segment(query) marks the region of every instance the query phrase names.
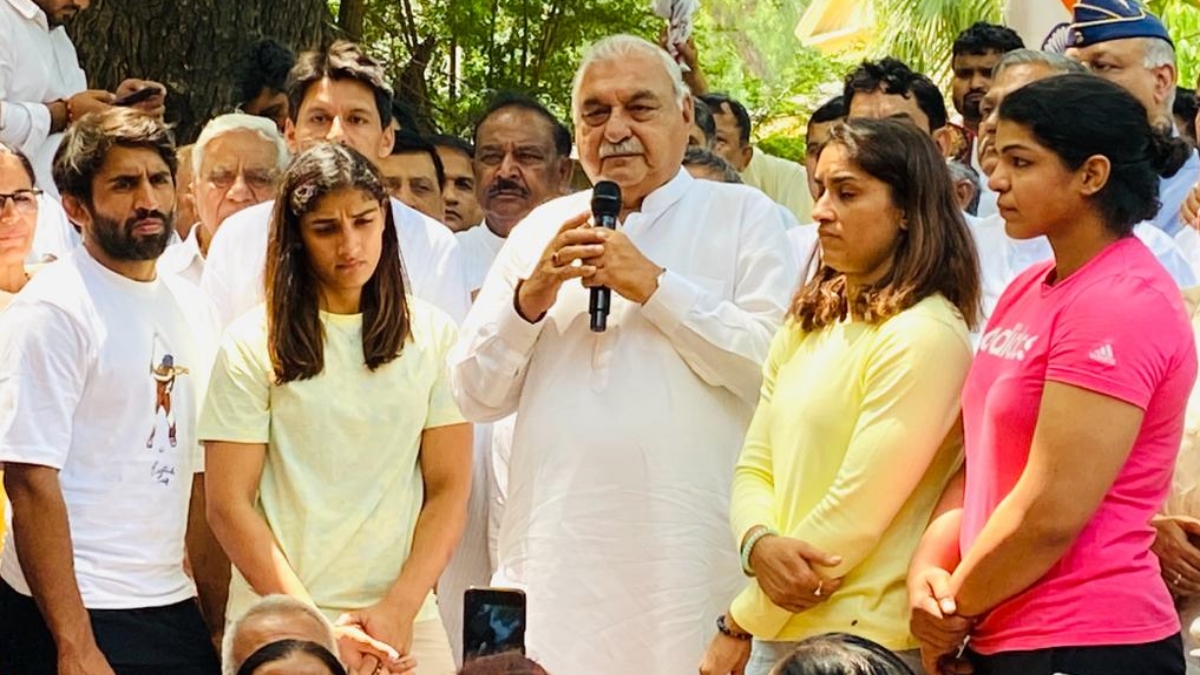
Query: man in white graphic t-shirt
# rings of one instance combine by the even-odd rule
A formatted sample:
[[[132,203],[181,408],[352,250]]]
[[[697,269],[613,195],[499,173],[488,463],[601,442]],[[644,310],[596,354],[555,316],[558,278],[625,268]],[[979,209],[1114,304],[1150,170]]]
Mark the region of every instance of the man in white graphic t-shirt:
[[[157,273],[156,262],[173,233],[175,150],[169,133],[160,121],[129,109],[116,109],[85,116],[65,135],[53,171],[68,215],[83,228],[84,244],[41,272],[0,317],[0,461],[12,509],[12,525],[0,557],[0,671],[6,675],[151,675],[217,675],[220,667],[197,602],[196,584],[185,570],[185,544],[194,475],[203,469],[193,427],[216,345],[217,313],[194,286],[173,275]]]

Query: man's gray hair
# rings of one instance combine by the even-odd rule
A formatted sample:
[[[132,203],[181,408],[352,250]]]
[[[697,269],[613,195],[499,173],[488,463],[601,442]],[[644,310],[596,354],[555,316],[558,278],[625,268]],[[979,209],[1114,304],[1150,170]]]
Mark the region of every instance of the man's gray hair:
[[[248,621],[266,615],[293,615],[300,614],[308,616],[324,628],[325,638],[319,643],[336,656],[338,652],[336,640],[332,624],[316,607],[291,596],[279,594],[272,594],[264,597],[228,626],[223,636],[221,657],[222,675],[235,675],[241,664],[233,663],[233,647],[236,636]]]
[[[574,76],[572,86],[572,117],[577,125],[580,119],[580,109],[579,92],[583,75],[592,64],[602,61],[621,60],[637,54],[652,55],[659,58],[672,82],[673,91],[676,104],[682,109],[686,98],[691,94],[683,80],[682,72],[679,66],[665,50],[641,37],[625,34],[618,34],[603,38],[590,46],[586,51]]]
[[[1148,71],[1164,66],[1170,66],[1177,69],[1177,59],[1175,49],[1170,43],[1163,39],[1146,37],[1148,38],[1139,38],[1143,45],[1144,61],[1143,65]],[[1172,111],[1176,95],[1176,88],[1171,86],[1164,104],[1164,109],[1168,114]]]
[[[700,167],[708,170],[717,175],[721,176],[721,182],[732,184],[740,184],[744,182],[735,168],[727,161],[710,150],[695,146],[688,146],[682,164],[684,168],[691,167]]]
[[[1062,54],[1028,49],[1019,49],[1005,53],[993,67],[993,78],[998,78],[1004,70],[1020,65],[1038,64],[1047,67],[1059,74],[1081,74],[1089,72],[1082,64],[1069,58]]]
[[[286,168],[289,160],[288,148],[275,123],[267,118],[240,113],[231,113],[215,117],[206,124],[192,149],[192,160],[193,170],[198,177],[207,145],[224,134],[239,131],[248,131],[256,133],[264,139],[274,145],[276,152],[276,168],[280,170]]]
[[[976,215],[981,195],[981,180],[978,172],[970,165],[955,159],[948,159],[947,164],[952,181],[956,184],[966,181],[973,189],[973,196],[971,201],[964,210],[971,215]]]

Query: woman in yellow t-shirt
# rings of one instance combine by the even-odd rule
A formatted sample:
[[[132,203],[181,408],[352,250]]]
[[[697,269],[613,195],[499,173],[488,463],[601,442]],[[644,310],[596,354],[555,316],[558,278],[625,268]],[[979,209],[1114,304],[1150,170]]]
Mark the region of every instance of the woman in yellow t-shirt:
[[[822,190],[813,212],[822,244],[814,273],[796,294],[788,320],[775,337],[765,365],[761,397],[736,468],[731,503],[732,521],[749,583],[718,622],[718,631],[700,667],[704,675],[764,675],[802,639],[830,632],[855,634],[886,646],[920,671],[920,657],[908,627],[906,568],[942,490],[959,463],[959,393],[972,356],[967,331],[979,314],[979,271],[972,240],[955,201],[947,166],[929,137],[910,123],[892,120],[854,120],[836,128],[818,160],[816,179]]]
[[[464,528],[471,467],[471,432],[452,400],[444,358],[457,337],[451,318],[406,293],[393,212],[377,171],[364,156],[337,144],[321,144],[296,157],[285,174],[273,215],[267,261],[265,306],[232,323],[223,339],[199,426],[199,437],[205,441],[208,515],[212,529],[234,566],[226,619],[238,617],[260,596],[282,592],[311,602],[337,624],[342,658],[352,672],[404,673],[415,656],[421,675],[452,675],[456,669],[432,591]]]

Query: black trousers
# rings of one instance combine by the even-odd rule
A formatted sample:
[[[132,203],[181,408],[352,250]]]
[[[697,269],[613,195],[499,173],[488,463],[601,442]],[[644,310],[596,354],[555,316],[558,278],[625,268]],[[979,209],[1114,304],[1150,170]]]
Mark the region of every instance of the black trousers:
[[[1177,635],[1152,643],[1129,645],[1080,647],[1062,647],[1027,651],[1007,652],[986,656],[969,652],[970,660],[975,669],[975,675],[1053,675],[1060,673],[1067,675],[1185,675],[1185,666],[1181,635]]]
[[[97,644],[117,675],[220,675],[220,666],[195,598],[168,606],[125,610],[88,610]],[[34,600],[19,593],[0,580],[0,672],[4,675],[57,675],[57,654],[53,638]]]

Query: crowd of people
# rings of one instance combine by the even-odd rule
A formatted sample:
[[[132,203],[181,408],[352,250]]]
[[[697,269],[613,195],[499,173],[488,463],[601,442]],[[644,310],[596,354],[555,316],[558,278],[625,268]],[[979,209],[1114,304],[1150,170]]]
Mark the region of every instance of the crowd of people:
[[[178,148],[164,119],[165,85],[132,77],[113,92],[89,90],[63,26],[88,1],[0,0],[0,456],[8,524],[0,557],[0,675],[469,675],[508,674],[894,675],[1200,674],[1200,391],[1195,390],[1200,299],[1200,155],[1195,148],[1195,97],[1178,87],[1174,43],[1163,23],[1134,0],[1077,3],[1065,53],[1028,49],[1008,27],[977,22],[954,40],[950,92],[894,57],[860,63],[807,121],[804,165],[757,149],[746,106],[707,87],[694,46],[669,51],[642,38],[615,34],[588,46],[573,79],[569,124],[528,94],[497,93],[466,138],[424,134],[362,47],[344,40],[300,53],[263,39],[231,69],[237,110],[210,119],[193,144]],[[471,587],[520,588],[526,599],[526,651],[462,660],[462,594]],[[619,187],[618,227],[594,227],[592,184]],[[597,330],[589,305],[611,293],[606,330]]]

